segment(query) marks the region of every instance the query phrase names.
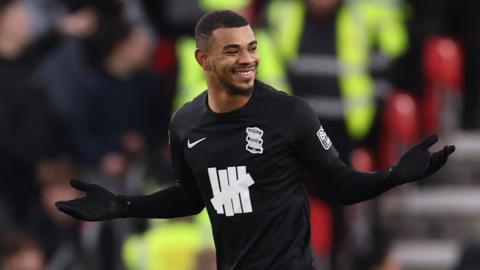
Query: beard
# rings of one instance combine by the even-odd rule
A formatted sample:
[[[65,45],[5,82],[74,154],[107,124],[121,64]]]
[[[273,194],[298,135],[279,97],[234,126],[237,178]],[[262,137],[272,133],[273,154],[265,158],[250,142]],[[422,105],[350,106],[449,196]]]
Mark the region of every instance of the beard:
[[[215,75],[217,83],[222,87],[229,96],[244,96],[248,97],[252,94],[254,87],[254,83],[250,86],[244,87],[240,87],[234,84],[234,79],[229,76],[225,76],[224,72],[225,73],[232,72],[237,68],[243,67],[244,68],[254,68],[255,72],[253,80],[255,80],[258,64],[258,60],[253,63],[253,64],[237,66],[233,67],[227,71],[222,72],[217,66],[215,62],[212,64],[213,68],[213,72]]]
[[[233,96],[250,96],[252,92],[254,87],[253,86],[249,88],[241,88],[234,85],[226,80],[220,78],[219,81],[219,82],[226,91],[228,95]]]

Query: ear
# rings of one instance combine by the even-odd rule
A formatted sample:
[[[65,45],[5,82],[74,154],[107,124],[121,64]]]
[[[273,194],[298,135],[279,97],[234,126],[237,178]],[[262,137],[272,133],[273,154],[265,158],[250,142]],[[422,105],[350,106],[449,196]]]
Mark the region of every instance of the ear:
[[[200,49],[196,49],[195,53],[195,57],[197,61],[197,63],[201,66],[203,70],[207,71],[211,70],[211,65],[210,65],[207,53],[204,50]]]

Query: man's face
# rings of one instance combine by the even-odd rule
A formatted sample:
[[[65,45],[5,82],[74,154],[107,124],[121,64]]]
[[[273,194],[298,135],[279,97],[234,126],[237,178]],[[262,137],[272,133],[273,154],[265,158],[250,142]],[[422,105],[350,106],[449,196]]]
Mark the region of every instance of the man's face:
[[[221,28],[214,30],[207,51],[207,61],[211,68],[207,71],[211,77],[217,81],[222,87],[226,89],[229,94],[236,95],[249,95],[254,86],[254,81],[259,61],[259,56],[257,52],[257,43],[253,32],[250,26],[246,26],[234,28]]]

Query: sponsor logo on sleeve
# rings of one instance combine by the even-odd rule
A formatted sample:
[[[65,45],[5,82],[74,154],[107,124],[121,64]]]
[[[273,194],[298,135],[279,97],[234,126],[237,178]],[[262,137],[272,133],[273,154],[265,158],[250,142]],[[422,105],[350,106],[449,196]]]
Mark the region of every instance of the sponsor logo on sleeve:
[[[325,131],[321,125],[320,128],[317,132],[316,134],[320,141],[324,149],[327,150],[331,147],[332,143],[330,139]]]

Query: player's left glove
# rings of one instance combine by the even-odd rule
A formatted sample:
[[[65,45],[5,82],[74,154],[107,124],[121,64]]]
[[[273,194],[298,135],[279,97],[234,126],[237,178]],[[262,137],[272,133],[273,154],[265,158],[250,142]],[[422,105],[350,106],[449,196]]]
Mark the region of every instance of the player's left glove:
[[[455,146],[444,146],[444,148],[437,152],[431,153],[427,150],[438,141],[438,136],[434,135],[431,135],[407,151],[394,166],[392,166],[390,171],[389,180],[397,184],[401,184],[419,180],[425,178],[439,170],[446,162],[449,155],[455,151]]]

